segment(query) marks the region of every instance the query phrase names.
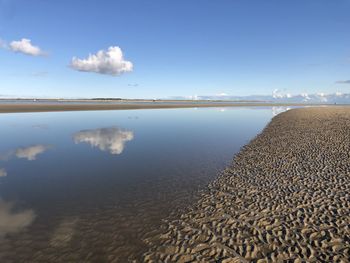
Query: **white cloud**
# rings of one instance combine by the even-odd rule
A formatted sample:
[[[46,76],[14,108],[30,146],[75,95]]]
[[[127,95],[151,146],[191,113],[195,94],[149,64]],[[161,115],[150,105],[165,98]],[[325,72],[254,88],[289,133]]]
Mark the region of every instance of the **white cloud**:
[[[7,202],[1,199],[0,200],[0,237],[2,237],[9,233],[13,233],[21,231],[23,229],[31,224],[35,218],[35,214],[33,210],[29,209],[23,210],[22,211],[14,210],[14,203],[10,202]]]
[[[287,93],[288,94],[284,94],[283,91],[282,91],[278,89],[274,89],[273,92],[272,97],[275,98],[286,98],[284,97],[290,98],[291,96],[291,94]]]
[[[133,140],[134,136],[132,131],[123,130],[116,127],[110,128],[104,128],[92,130],[85,130],[75,133],[73,137],[75,143],[89,143],[93,147],[98,147],[102,151],[108,151],[112,154],[120,154],[123,152],[126,142]]]
[[[28,55],[35,56],[41,56],[47,54],[43,51],[37,46],[32,45],[31,41],[30,39],[22,38],[21,40],[17,41],[12,41],[9,45],[10,50]]]
[[[15,153],[16,157],[20,158],[24,158],[31,161],[32,160],[36,160],[37,155],[38,155],[44,152],[50,148],[52,146],[46,145],[35,145],[31,146],[23,148],[17,148],[15,151]]]
[[[100,73],[101,74],[105,74],[115,76],[120,75],[126,72],[131,72],[133,68],[132,62],[124,60],[122,51],[119,47],[115,46],[110,46],[107,51],[101,50],[94,54],[89,54],[88,58],[84,59],[80,59],[75,57],[74,56],[71,62],[71,67],[79,71]]]
[[[289,93],[285,93],[286,89],[282,90],[278,89],[274,89],[272,95],[272,97],[276,99],[285,98],[291,98],[292,96],[293,95]]]
[[[300,96],[301,96],[305,99],[302,100],[305,101],[311,100],[311,99],[308,94],[309,93],[301,93]]]
[[[0,168],[0,177],[4,177],[7,176],[7,173],[5,169],[4,168]]]

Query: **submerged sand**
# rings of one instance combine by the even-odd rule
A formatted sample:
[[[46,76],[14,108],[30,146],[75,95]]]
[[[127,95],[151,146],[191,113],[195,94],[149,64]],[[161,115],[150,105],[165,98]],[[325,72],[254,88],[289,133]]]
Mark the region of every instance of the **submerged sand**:
[[[232,164],[210,185],[208,190],[194,206],[177,220],[172,220],[164,224],[162,233],[146,240],[151,248],[144,256],[144,261],[151,262],[349,262],[350,254],[350,108],[341,107],[314,108],[294,109],[276,116],[260,135],[258,136],[235,157]]]

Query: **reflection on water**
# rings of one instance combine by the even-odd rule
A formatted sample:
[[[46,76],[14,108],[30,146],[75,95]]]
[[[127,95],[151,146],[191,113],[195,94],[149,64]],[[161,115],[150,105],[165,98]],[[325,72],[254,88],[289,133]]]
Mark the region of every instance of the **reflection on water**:
[[[4,168],[0,168],[0,177],[4,177],[7,176],[7,173],[5,169]]]
[[[26,147],[19,147],[13,150],[7,151],[7,152],[0,155],[0,160],[5,161],[7,161],[13,157],[21,158],[26,159],[30,161],[36,160],[36,159],[38,155],[43,153],[49,149],[53,147],[49,145],[36,144],[38,145],[34,145]]]
[[[273,107],[272,108],[272,112],[273,116],[275,116],[281,113],[291,109],[291,107],[281,106],[275,106]]]
[[[15,209],[15,204],[12,202],[7,202],[1,199],[0,200],[0,238],[2,238],[6,235],[12,233],[18,232],[26,227],[32,223],[35,217],[35,214],[33,210],[29,209],[23,210],[19,210]]]
[[[218,108],[116,111],[7,114],[0,115],[0,136],[2,140],[0,147],[0,207],[0,262],[125,262],[139,259],[164,221],[179,215],[186,209],[186,204],[191,204],[205,187],[231,160],[233,155],[262,129],[271,118],[272,107],[256,108],[236,108],[225,108],[225,114]],[[87,150],[86,144],[99,150],[97,151]],[[101,155],[101,151],[109,153]]]
[[[22,148],[19,148],[15,150],[15,154],[17,158],[22,158],[26,159],[30,161],[36,160],[37,156],[38,155],[43,153],[50,148],[52,148],[48,145],[35,145],[31,146]]]
[[[123,152],[126,142],[133,140],[134,136],[132,131],[123,130],[119,128],[115,127],[109,128],[103,128],[91,130],[83,130],[74,134],[73,137],[75,143],[80,143],[84,142],[89,144],[93,147],[98,147],[102,151],[108,151],[112,154],[120,154]]]
[[[41,124],[34,124],[33,123],[32,128],[43,129],[48,129],[48,126]]]
[[[16,208],[15,202],[11,202],[5,201],[0,197],[0,238],[2,238],[9,234],[19,232],[24,229],[32,223],[35,218],[35,212],[31,209],[20,209]],[[7,161],[14,156],[18,158],[22,158],[31,161],[36,160],[37,156],[52,147],[48,145],[34,145],[26,147],[21,147],[11,150],[6,153],[1,155],[1,161]],[[4,168],[0,168],[0,177],[7,177],[7,172]]]

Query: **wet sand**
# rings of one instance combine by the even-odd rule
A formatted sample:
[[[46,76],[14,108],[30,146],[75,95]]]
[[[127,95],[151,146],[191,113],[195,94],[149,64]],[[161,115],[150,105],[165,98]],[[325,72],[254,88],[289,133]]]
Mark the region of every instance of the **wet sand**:
[[[289,104],[267,103],[253,103],[215,102],[206,103],[200,102],[196,103],[192,102],[169,102],[159,101],[161,102],[147,103],[110,103],[106,102],[102,103],[83,103],[79,102],[71,103],[33,103],[12,103],[0,104],[0,113],[8,113],[31,112],[43,112],[64,111],[68,111],[111,110],[121,110],[144,109],[155,109],[178,108],[212,107],[240,107],[244,106],[248,107],[261,106],[306,106],[306,104]]]
[[[311,262],[349,262],[350,254],[350,107],[328,107],[326,108],[314,108],[294,109],[276,116],[260,135],[253,140],[236,155],[231,165],[212,183],[198,201],[189,210],[176,220],[170,220],[163,225],[161,233],[147,239],[150,249],[144,256],[144,262]]]

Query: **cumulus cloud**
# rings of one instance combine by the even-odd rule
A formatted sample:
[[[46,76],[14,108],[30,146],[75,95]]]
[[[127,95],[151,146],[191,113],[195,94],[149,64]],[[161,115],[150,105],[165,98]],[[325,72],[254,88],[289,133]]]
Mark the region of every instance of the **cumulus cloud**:
[[[283,98],[290,98],[293,96],[289,93],[285,93],[281,90],[278,89],[274,89],[272,95],[272,97],[276,99]]]
[[[312,99],[310,98],[308,93],[301,93],[300,96],[303,97],[303,101],[307,101]]]
[[[326,96],[326,94],[321,92],[322,93],[316,93],[316,96],[318,96],[318,99],[322,102],[327,102],[328,100]]]
[[[127,72],[131,72],[133,68],[133,63],[124,59],[122,51],[118,46],[110,46],[107,51],[101,50],[94,54],[90,54],[86,59],[81,59],[74,57],[71,62],[70,66],[74,69],[85,72],[92,72],[109,75],[116,76],[120,75]]]
[[[50,148],[52,147],[48,145],[42,145],[38,144],[40,145],[35,145],[27,147],[21,148],[17,148],[15,151],[15,153],[16,157],[21,158],[23,158],[32,161],[32,160],[36,160],[37,155],[38,155],[44,152]]]
[[[9,49],[15,52],[22,53],[27,55],[36,56],[42,56],[47,54],[43,51],[37,46],[35,46],[32,44],[30,39],[22,38],[21,40],[17,41],[12,41],[9,45]]]
[[[134,136],[133,132],[125,130],[115,127],[105,128],[90,130],[85,130],[78,132],[73,135],[73,139],[75,143],[87,143],[94,147],[98,147],[102,151],[107,151],[113,154],[120,154],[123,152],[126,142],[133,140]]]
[[[0,168],[0,177],[4,177],[7,176],[7,173],[5,169],[4,168]]]
[[[343,93],[338,91],[338,92],[335,93],[336,96],[342,96],[343,94]]]
[[[14,207],[14,203],[5,201],[0,198],[0,238],[5,236],[6,234],[11,233],[19,232],[20,231],[31,224],[35,218],[35,214],[33,210],[29,209],[24,210],[20,211],[16,209],[15,211]]]
[[[341,81],[336,81],[336,84],[350,84],[350,80],[343,80]]]

